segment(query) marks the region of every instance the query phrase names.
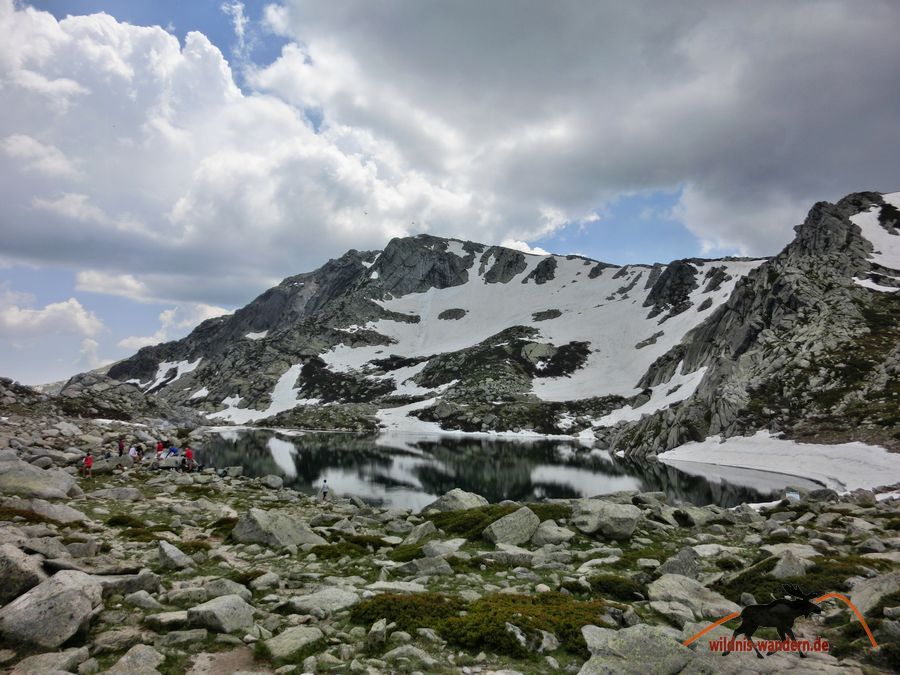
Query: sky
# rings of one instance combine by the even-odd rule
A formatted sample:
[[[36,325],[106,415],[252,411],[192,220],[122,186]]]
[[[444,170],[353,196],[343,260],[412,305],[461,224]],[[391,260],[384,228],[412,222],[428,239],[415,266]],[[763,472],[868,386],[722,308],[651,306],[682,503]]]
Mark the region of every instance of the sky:
[[[576,253],[616,264],[662,262],[689,256],[774,255],[786,244],[812,204],[861,190],[900,190],[900,4],[889,0],[687,1],[677,3],[562,0],[384,0],[245,2],[234,0],[49,0],[38,2],[0,0],[0,374],[31,384],[53,381],[127,357],[140,347],[186,335],[199,321],[237,309],[286,276],[316,268],[349,249],[381,249],[391,238],[425,232],[560,254]]]

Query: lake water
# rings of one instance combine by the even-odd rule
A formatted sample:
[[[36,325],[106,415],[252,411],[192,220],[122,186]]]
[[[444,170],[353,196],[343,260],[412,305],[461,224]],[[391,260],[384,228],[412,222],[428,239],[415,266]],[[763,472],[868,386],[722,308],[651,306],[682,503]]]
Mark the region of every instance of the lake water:
[[[305,493],[316,494],[326,478],[333,494],[344,496],[355,495],[372,504],[420,509],[454,487],[479,494],[493,503],[504,500],[537,501],[546,498],[589,497],[623,490],[664,491],[672,503],[679,500],[699,505],[714,504],[728,507],[744,502],[762,502],[774,500],[785,486],[818,487],[813,483],[789,476],[729,468],[724,478],[714,468],[695,464],[686,471],[657,462],[636,462],[615,457],[606,451],[587,448],[572,442],[538,439],[533,440],[396,435],[366,435],[335,433],[306,433],[248,429],[228,429],[212,435],[196,446],[199,462],[218,468],[242,464],[245,475],[258,476],[273,474],[282,476],[286,486]]]

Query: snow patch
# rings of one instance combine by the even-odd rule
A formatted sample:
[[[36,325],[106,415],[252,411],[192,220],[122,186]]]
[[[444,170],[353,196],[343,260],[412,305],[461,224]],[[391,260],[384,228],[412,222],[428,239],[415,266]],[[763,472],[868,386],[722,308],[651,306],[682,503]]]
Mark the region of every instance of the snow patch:
[[[280,377],[273,390],[269,407],[263,411],[253,409],[237,407],[241,400],[240,396],[230,396],[223,400],[222,404],[226,406],[225,410],[208,414],[207,417],[214,419],[226,419],[238,424],[243,424],[272,416],[301,405],[311,405],[319,403],[319,399],[297,399],[299,388],[294,386],[300,374],[303,364],[297,364],[292,366]]]
[[[202,357],[191,363],[185,360],[174,362],[170,362],[166,361],[159,364],[155,378],[151,383],[138,383],[139,387],[148,391],[154,389],[165,381],[167,373],[173,368],[176,368],[176,374],[167,384],[172,384],[184,375],[193,371],[198,367],[202,359]]]
[[[691,442],[659,455],[661,461],[683,471],[689,471],[691,463],[695,465],[694,474],[700,469],[707,476],[707,470],[696,465],[710,465],[718,467],[732,467],[779,473],[808,479],[839,491],[848,491],[860,488],[870,488],[900,482],[900,454],[890,453],[882,447],[856,442],[833,445],[799,443],[775,437],[763,430],[752,436],[728,438],[723,442],[718,435],[701,442]]]
[[[890,269],[900,270],[900,235],[891,234],[880,224],[878,219],[881,212],[881,206],[873,206],[868,210],[850,217],[850,221],[859,227],[864,238],[868,240],[873,246],[874,250],[867,260]],[[885,201],[895,206],[895,201],[900,202],[900,192],[884,196]]]
[[[862,287],[881,292],[886,292],[890,293],[897,292],[900,288],[882,286],[868,279],[861,279],[857,277],[853,277],[854,283]]]
[[[614,411],[599,419],[594,421],[594,426],[601,427],[608,427],[622,421],[637,421],[646,414],[652,413],[665,408],[674,403],[684,400],[695,392],[707,370],[705,366],[689,374],[682,374],[683,360],[678,365],[672,378],[668,381],[651,388],[652,392],[650,400],[636,408],[625,406]]]
[[[258,340],[266,338],[269,330],[259,332],[248,332],[244,337],[248,339],[254,340]]]
[[[189,398],[189,400],[204,398],[209,395],[209,391],[207,387],[203,387],[192,394]]]

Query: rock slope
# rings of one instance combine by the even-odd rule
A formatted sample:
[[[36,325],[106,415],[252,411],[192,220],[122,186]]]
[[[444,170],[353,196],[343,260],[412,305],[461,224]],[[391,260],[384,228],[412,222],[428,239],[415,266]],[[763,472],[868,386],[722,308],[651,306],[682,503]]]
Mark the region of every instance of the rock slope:
[[[865,489],[841,496],[828,489],[801,491],[760,510],[743,505],[730,509],[669,502],[663,493],[615,493],[586,499],[490,504],[482,497],[455,488],[419,512],[371,507],[351,495],[324,502],[282,487],[274,477],[244,478],[240,466],[187,474],[126,466],[90,480],[73,478],[74,467],[87,448],[128,435],[160,436],[171,429],[89,419],[12,415],[0,420],[0,664],[18,672],[116,673],[295,672],[576,673],[639,672],[764,673],[890,672],[898,667],[900,619],[900,500],[879,500]],[[810,593],[845,592],[864,614],[881,648],[875,652],[846,606],[827,600],[820,616],[798,621],[794,629],[803,639],[827,641],[831,650],[803,659],[785,652],[759,660],[751,653],[716,654],[706,638],[686,647],[681,643],[717,619],[748,604],[782,596],[782,584],[797,584]],[[45,481],[19,482],[1,480],[24,471],[40,472]],[[709,635],[714,639],[731,633],[723,626]]]
[[[214,421],[331,429],[400,429],[577,434],[635,454],[653,453],[714,435],[733,436],[765,429],[793,438],[826,441],[862,440],[897,449],[900,328],[897,323],[900,281],[900,194],[857,193],[834,204],[816,203],[788,246],[772,259],[677,260],[669,264],[614,266],[578,256],[535,256],[508,249],[424,235],[391,241],[383,251],[351,251],[314,272],[292,276],[231,315],[206,321],[183,340],[149,347],[110,368],[100,385],[128,406],[135,395],[169,408],[189,409]],[[97,385],[95,373],[74,379],[62,389],[63,397]]]

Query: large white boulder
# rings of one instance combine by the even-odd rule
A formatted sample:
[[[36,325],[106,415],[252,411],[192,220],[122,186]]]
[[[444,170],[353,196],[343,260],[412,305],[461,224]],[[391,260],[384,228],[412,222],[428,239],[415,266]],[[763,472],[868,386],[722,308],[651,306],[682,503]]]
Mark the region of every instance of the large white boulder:
[[[301,545],[305,544],[322,545],[327,544],[326,540],[317,534],[303,521],[292,515],[283,512],[272,510],[268,511],[252,508],[242,515],[232,531],[232,536],[238,543],[256,543],[276,548]]]
[[[620,504],[598,499],[581,499],[576,502],[572,520],[575,527],[587,534],[593,534],[599,532],[602,536],[613,539],[626,539],[631,536],[642,516],[641,510],[636,506],[628,504]]]
[[[102,590],[98,581],[90,575],[75,570],[64,570],[57,573],[0,609],[0,635],[10,641],[33,644],[50,649],[55,649],[64,643],[81,629],[86,627],[102,602]]]
[[[423,508],[422,511],[437,510],[442,512],[464,510],[484,506],[489,504],[488,500],[478,494],[467,492],[459,488],[451,490],[432,503]]]
[[[501,543],[515,545],[519,545],[529,541],[540,525],[540,520],[536,514],[527,507],[521,508],[491,523],[482,533],[485,538],[492,542],[497,544]]]
[[[238,595],[227,595],[218,597],[189,609],[187,613],[188,622],[193,626],[202,627],[221,633],[230,633],[236,631],[247,631],[253,627],[253,607],[248,604]]]

